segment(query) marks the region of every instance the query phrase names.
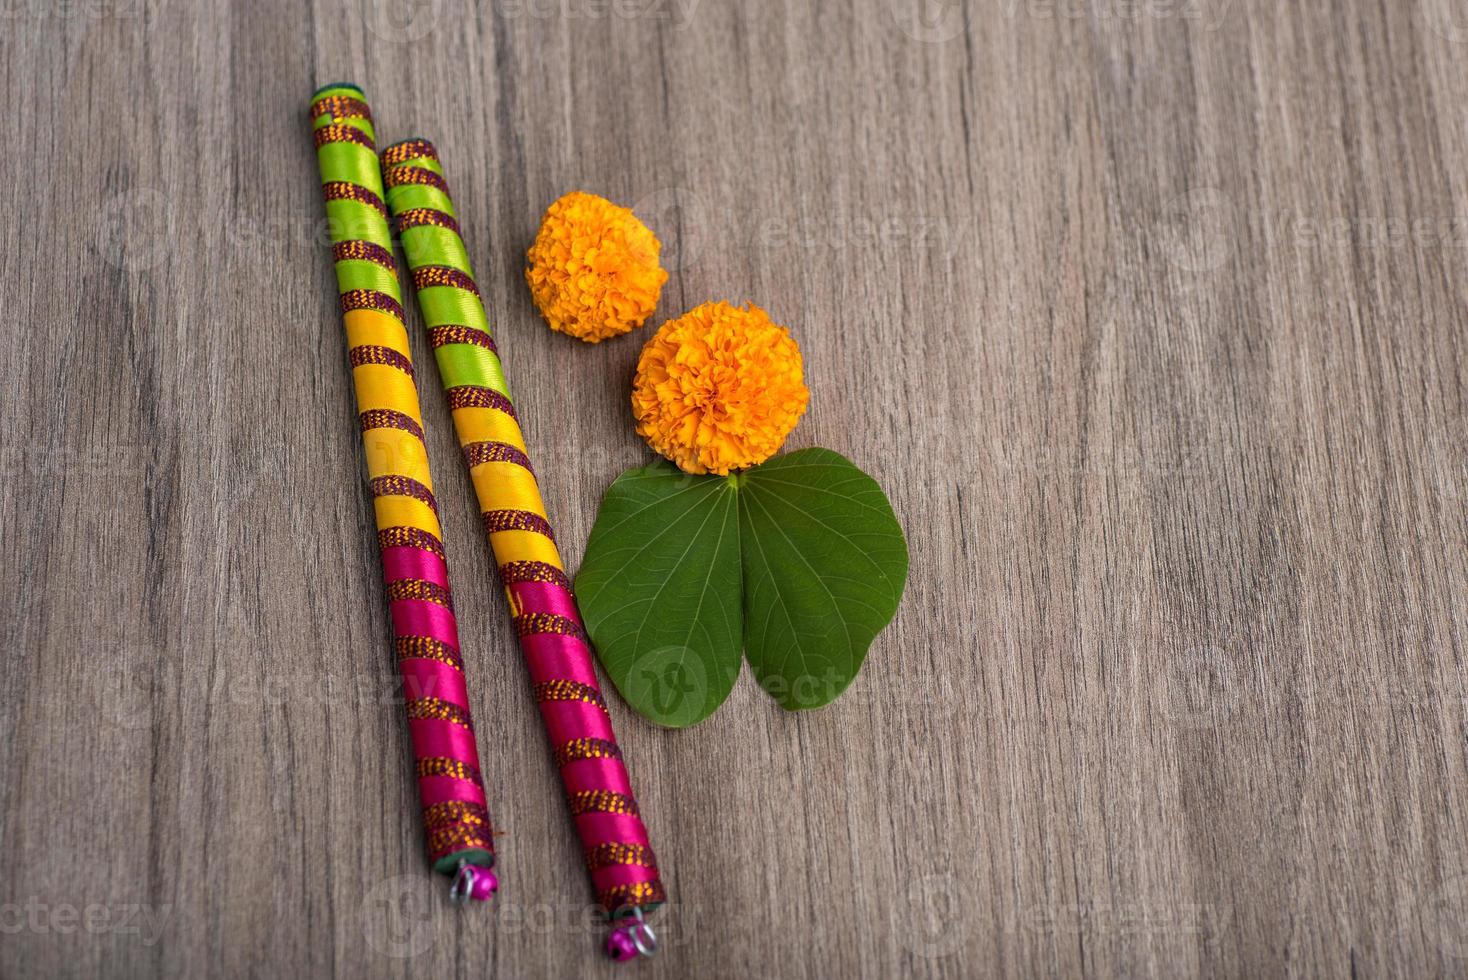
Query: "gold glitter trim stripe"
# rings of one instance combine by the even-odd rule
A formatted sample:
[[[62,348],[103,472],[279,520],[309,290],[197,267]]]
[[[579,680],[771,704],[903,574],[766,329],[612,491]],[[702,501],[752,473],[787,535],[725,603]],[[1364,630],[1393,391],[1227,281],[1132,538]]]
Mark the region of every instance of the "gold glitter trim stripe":
[[[642,866],[656,871],[655,857],[650,849],[638,844],[612,843],[601,843],[586,854],[586,865],[591,872],[605,867],[633,865]]]
[[[367,103],[359,99],[342,95],[327,95],[317,100],[310,107],[311,118],[316,119],[323,115],[328,115],[335,121],[351,118],[360,118],[372,123],[372,114]]]
[[[612,912],[631,906],[646,906],[664,903],[667,899],[666,892],[660,881],[637,882],[606,889],[598,895],[603,907]]]
[[[638,816],[639,812],[635,800],[622,794],[606,790],[589,790],[568,794],[568,805],[573,816],[594,813],[605,813]]]
[[[388,188],[410,185],[431,186],[441,191],[447,196],[449,192],[446,182],[440,174],[426,168],[410,166],[389,166],[384,173],[384,185]]]
[[[322,184],[323,197],[326,201],[341,200],[351,200],[368,206],[380,212],[385,219],[388,215],[387,206],[376,193],[360,185],[345,181],[329,181]]]
[[[423,139],[410,139],[391,145],[381,153],[381,162],[384,167],[394,166],[416,157],[438,160],[436,150],[432,143]]]
[[[429,552],[442,560],[445,556],[441,541],[430,532],[417,528],[405,526],[396,526],[381,530],[378,536],[380,549],[395,547],[410,547]]]
[[[369,484],[373,497],[392,496],[405,496],[421,501],[437,514],[436,499],[430,490],[420,482],[405,476],[391,474],[381,477],[373,478]]]
[[[387,588],[389,601],[404,600],[418,600],[432,603],[452,611],[453,605],[450,591],[434,582],[420,579],[400,579],[390,583]]]
[[[353,126],[336,123],[332,123],[314,130],[313,135],[314,146],[318,149],[329,143],[344,142],[351,142],[365,147],[370,151],[375,150],[375,145],[373,139],[361,130]]]
[[[441,721],[467,728],[472,728],[468,712],[460,706],[436,697],[408,699],[405,706],[409,720],[424,720],[428,719]]]
[[[396,368],[411,378],[414,376],[412,363],[402,352],[390,347],[379,345],[360,345],[349,349],[349,361],[353,368],[369,365],[381,365]]]
[[[389,270],[396,274],[396,267],[391,252],[372,242],[364,240],[349,240],[333,244],[333,261],[367,261]]]
[[[468,824],[456,824],[430,830],[427,835],[429,852],[434,860],[446,854],[471,848],[479,848],[493,853],[494,845],[488,825]]]
[[[425,438],[420,425],[410,416],[405,413],[390,409],[369,409],[359,414],[359,426],[363,433],[380,428],[393,428],[408,432],[421,441]]]
[[[450,287],[464,290],[480,297],[479,289],[473,279],[463,272],[450,266],[420,266],[412,269],[412,279],[415,289],[420,290],[436,287]]]
[[[554,752],[554,759],[559,768],[572,762],[590,759],[621,758],[620,748],[615,743],[597,738],[577,738],[558,746]]]
[[[553,634],[579,637],[583,636],[583,631],[579,623],[569,618],[549,613],[525,613],[513,618],[520,637],[541,634]]]
[[[449,800],[431,805],[423,810],[425,825],[432,830],[448,824],[480,824],[488,828],[489,823],[488,812],[484,806],[461,800]]]
[[[431,226],[447,229],[462,237],[460,227],[453,217],[441,211],[429,208],[414,208],[399,212],[396,217],[396,227],[399,233],[418,227]]]
[[[410,659],[426,659],[440,662],[462,671],[463,663],[460,654],[452,647],[434,638],[423,636],[400,636],[395,639],[396,656],[399,660]]]
[[[593,704],[606,711],[606,705],[602,692],[589,685],[569,680],[557,679],[533,685],[533,696],[537,703],[550,702],[578,701]]]
[[[570,592],[572,586],[571,581],[562,570],[544,562],[529,560],[516,560],[507,562],[498,569],[502,582],[507,585],[514,583],[529,582],[552,583]]]
[[[430,344],[436,349],[447,344],[462,343],[478,346],[493,352],[498,351],[491,335],[483,331],[463,325],[443,325],[429,329]]]
[[[416,773],[418,777],[446,777],[477,782],[481,781],[481,774],[471,766],[458,759],[447,757],[426,757],[416,760]]]

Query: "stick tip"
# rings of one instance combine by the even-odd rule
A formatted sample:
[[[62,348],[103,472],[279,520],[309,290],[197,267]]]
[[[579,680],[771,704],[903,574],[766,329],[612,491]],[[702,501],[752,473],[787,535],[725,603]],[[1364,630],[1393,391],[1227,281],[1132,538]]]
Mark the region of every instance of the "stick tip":
[[[312,102],[319,98],[325,93],[332,90],[345,89],[354,91],[365,98],[365,94],[362,88],[354,84],[346,82],[334,82],[319,87],[312,95]]]

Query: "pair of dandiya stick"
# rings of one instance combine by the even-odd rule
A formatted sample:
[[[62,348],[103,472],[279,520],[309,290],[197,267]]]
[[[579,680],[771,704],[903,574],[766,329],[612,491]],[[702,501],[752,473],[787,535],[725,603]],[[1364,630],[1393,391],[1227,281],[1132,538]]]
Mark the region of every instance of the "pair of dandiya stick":
[[[377,528],[430,858],[436,871],[452,876],[451,897],[458,903],[488,899],[496,889],[494,841],[469,703],[461,651],[400,292],[389,217],[395,223],[533,687],[599,904],[614,924],[605,948],[614,959],[627,960],[656,951],[656,939],[643,915],[667,899],[594,668],[591,651],[542,501],[436,149],[424,139],[410,139],[377,153],[373,118],[364,93],[355,85],[333,84],[314,93],[310,112]]]

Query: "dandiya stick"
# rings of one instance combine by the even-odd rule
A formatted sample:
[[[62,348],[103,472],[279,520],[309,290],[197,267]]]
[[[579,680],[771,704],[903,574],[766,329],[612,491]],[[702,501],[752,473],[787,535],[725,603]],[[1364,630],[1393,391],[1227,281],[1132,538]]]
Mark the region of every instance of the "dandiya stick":
[[[455,876],[451,893],[456,901],[488,899],[496,887],[493,842],[428,458],[374,140],[372,116],[362,90],[350,85],[331,85],[316,92],[310,110],[372,496],[399,671],[403,688],[430,857],[436,871]]]
[[[642,914],[667,900],[599,684],[591,652],[538,487],[438,157],[432,144],[417,138],[388,147],[381,155],[389,209],[395,220],[509,606],[598,899],[610,918],[624,920],[608,939],[607,952],[618,960],[649,954],[657,947]]]

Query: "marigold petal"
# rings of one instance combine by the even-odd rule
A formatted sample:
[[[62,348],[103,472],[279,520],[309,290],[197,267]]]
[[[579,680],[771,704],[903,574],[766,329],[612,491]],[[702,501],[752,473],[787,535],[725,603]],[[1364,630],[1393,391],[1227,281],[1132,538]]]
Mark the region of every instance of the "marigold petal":
[[[687,472],[724,474],[758,464],[777,452],[804,412],[809,399],[799,347],[786,329],[772,322],[764,310],[751,304],[742,309],[725,302],[706,303],[661,326],[641,352],[631,398],[638,433],[658,452]]]
[[[546,211],[536,239],[527,254],[526,278],[536,305],[552,329],[594,343],[627,332],[642,325],[652,313],[669,274],[659,266],[660,244],[655,235],[628,209],[586,192],[572,192],[555,201]]]

